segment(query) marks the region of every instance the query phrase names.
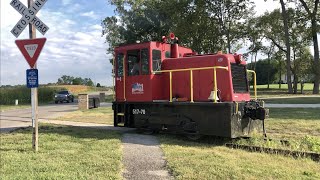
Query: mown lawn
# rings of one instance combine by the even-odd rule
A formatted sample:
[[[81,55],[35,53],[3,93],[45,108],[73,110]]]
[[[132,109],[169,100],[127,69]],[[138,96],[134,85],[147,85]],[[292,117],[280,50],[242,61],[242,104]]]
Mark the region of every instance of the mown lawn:
[[[298,85],[298,89],[297,94],[289,94],[288,92],[288,88],[287,84],[283,84],[281,85],[281,89],[279,89],[279,85],[277,84],[271,84],[269,88],[270,89],[267,89],[267,85],[257,85],[257,92],[258,98],[262,98],[277,97],[286,97],[297,96],[311,95],[312,93],[313,88],[313,84],[309,83],[305,83],[304,86],[303,90],[303,94],[301,94],[300,88],[300,84]],[[250,92],[252,99],[254,96],[254,92],[252,84],[250,87]]]
[[[320,104],[320,94],[319,96],[315,96],[309,97],[308,96],[304,97],[296,97],[278,98],[270,98],[262,99],[266,102],[264,103],[282,104]]]
[[[272,155],[261,153],[251,153],[241,150],[236,150],[227,148],[218,143],[203,143],[192,142],[170,135],[160,136],[161,146],[164,152],[169,168],[177,179],[259,179],[320,179],[320,164],[307,159],[295,159],[278,155]]]
[[[55,119],[57,120],[69,121],[82,122],[91,123],[106,124],[113,125],[113,112],[111,107],[98,107],[100,108],[95,108],[87,110],[79,110],[67,113],[59,117]]]
[[[311,83],[304,83],[303,89],[308,91],[312,91],[313,89],[313,84]],[[279,89],[279,84],[270,84],[269,88],[272,89]],[[288,85],[286,84],[281,84],[281,88],[282,90],[286,90],[288,89]],[[257,85],[257,88],[260,89],[267,89],[267,85]],[[300,82],[298,85],[298,90],[300,90],[301,86]]]
[[[317,144],[319,153],[320,153],[320,108],[314,108],[310,109],[306,108],[270,108],[270,118],[266,122],[266,126],[268,134],[272,137],[289,139],[294,140],[305,140],[305,138],[310,137],[316,139]]]
[[[1,134],[0,140],[1,164],[0,173],[2,179],[90,179],[121,179],[121,171],[122,167],[121,162],[122,157],[121,142],[121,136],[118,132],[94,129],[42,124],[39,129],[39,150],[36,154],[32,149],[31,138],[32,140],[32,133],[30,128],[20,130],[7,134]]]
[[[266,125],[266,129],[268,137],[274,140],[269,141],[264,141],[261,134],[253,138],[249,139],[243,139],[236,142],[242,144],[248,144],[261,146],[295,150],[304,151],[311,151],[315,152],[320,153],[320,108],[310,108],[312,109],[304,108],[269,108],[270,112],[270,118],[265,121]],[[279,140],[288,140],[288,143],[283,144]]]
[[[163,150],[170,169],[177,179],[320,179],[320,164],[309,159],[296,159],[279,155],[273,155],[261,153],[253,153],[240,150],[231,149],[224,147],[224,143],[230,142],[230,140],[208,137],[198,142],[191,142],[179,136],[169,135],[160,135],[161,146]],[[283,109],[272,108],[270,111],[270,118],[266,120],[267,136],[275,140],[269,141],[264,141],[261,134],[248,140],[236,140],[235,143],[246,144],[295,150],[301,150],[312,151],[320,153],[320,117],[319,115],[320,109],[309,109],[297,108]],[[289,140],[289,144],[284,145],[277,141],[277,139],[285,139]]]

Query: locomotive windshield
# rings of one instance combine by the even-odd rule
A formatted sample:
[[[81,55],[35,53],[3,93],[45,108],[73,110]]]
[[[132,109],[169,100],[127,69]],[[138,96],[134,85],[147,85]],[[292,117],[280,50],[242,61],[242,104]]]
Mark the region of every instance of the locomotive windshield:
[[[238,93],[242,93],[247,92],[249,91],[248,86],[247,78],[246,67],[245,65],[241,64],[232,63],[231,66],[232,79],[233,83],[233,88],[234,92]]]
[[[127,75],[130,76],[140,75],[141,64],[140,63],[140,50],[129,50],[131,51],[127,51],[127,57],[128,55],[127,62]]]
[[[153,71],[160,71],[161,69],[161,51],[159,50],[153,49],[152,52],[152,59],[153,67]]]
[[[141,52],[141,61],[142,71],[142,75],[146,75],[150,74],[149,71],[150,73],[149,66],[149,50],[147,49],[142,49]]]

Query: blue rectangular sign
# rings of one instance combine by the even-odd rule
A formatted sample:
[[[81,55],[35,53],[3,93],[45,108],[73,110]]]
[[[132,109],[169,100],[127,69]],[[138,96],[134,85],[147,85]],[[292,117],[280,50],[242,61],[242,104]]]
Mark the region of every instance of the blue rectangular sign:
[[[36,69],[27,69],[26,71],[26,75],[27,87],[30,88],[34,88],[38,87],[38,70]]]

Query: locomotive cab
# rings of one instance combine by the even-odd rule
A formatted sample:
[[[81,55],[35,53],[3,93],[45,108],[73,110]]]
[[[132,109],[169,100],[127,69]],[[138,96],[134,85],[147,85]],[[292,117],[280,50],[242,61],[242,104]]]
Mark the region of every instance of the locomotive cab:
[[[121,46],[115,49],[114,70],[115,80],[115,98],[113,104],[115,126],[133,127],[141,129],[146,129],[150,131],[167,131],[185,134],[189,136],[206,135],[210,135],[234,138],[244,136],[249,136],[253,133],[262,131],[264,128],[264,119],[268,117],[268,110],[263,107],[264,103],[255,99],[251,101],[247,72],[254,72],[246,69],[246,62],[242,60],[241,55],[225,54],[220,53],[214,54],[196,55],[191,49],[180,46],[176,43],[156,42],[147,42]]]
[[[123,102],[127,101],[134,102],[151,102],[155,100],[161,100],[165,99],[165,94],[164,87],[165,85],[162,74],[157,71],[161,71],[162,63],[165,58],[171,58],[171,49],[170,44],[158,42],[147,42],[143,43],[128,45],[115,48],[115,54],[116,56],[114,64],[115,64],[115,78],[116,100],[118,102]],[[181,56],[188,53],[192,53],[192,50],[184,47],[179,47],[179,51]]]

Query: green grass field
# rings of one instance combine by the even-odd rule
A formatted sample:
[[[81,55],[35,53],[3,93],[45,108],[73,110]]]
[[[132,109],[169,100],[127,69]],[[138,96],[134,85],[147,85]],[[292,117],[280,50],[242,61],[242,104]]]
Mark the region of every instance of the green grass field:
[[[307,159],[294,159],[290,157],[286,157],[279,155],[272,155],[261,153],[252,153],[241,150],[235,150],[224,147],[223,144],[231,140],[222,139],[211,137],[207,137],[197,142],[191,142],[181,136],[167,135],[160,135],[161,145],[166,157],[170,169],[177,179],[320,179],[320,164]],[[264,141],[261,134],[248,140],[240,140],[234,141],[235,143],[256,145],[261,146],[297,150],[303,150],[316,152],[320,153],[320,117],[319,115],[320,109],[309,109],[297,108],[283,109],[272,108],[270,111],[270,119],[266,120],[267,135],[275,141]],[[289,140],[289,145],[283,145],[275,140],[280,138]]]
[[[30,105],[17,105],[19,106],[11,105],[0,105],[0,112],[3,111],[5,111],[15,109],[20,109],[29,108],[32,106]]]
[[[56,118],[56,120],[71,121],[80,122],[95,123],[102,124],[106,124],[113,125],[113,112],[111,107],[98,107],[100,108],[95,108],[87,110],[79,110],[72,112],[67,113],[62,116]]]
[[[290,97],[299,95],[300,96],[307,96],[312,94],[313,84],[309,83],[305,83],[304,86],[303,90],[303,94],[301,94],[300,87],[300,85],[298,85],[298,89],[297,94],[289,94],[288,92],[288,88],[287,84],[281,84],[281,89],[279,89],[279,85],[277,84],[270,84],[270,88],[268,89],[267,90],[267,85],[257,85],[257,94],[259,99],[262,99],[272,97]],[[252,98],[254,98],[254,93],[253,86],[250,86],[250,93]]]
[[[280,98],[282,97],[276,98],[268,98],[262,99],[266,102],[265,103],[284,104],[320,104],[320,94],[319,96],[315,96],[309,97],[311,96],[299,97],[290,97]]]
[[[251,153],[241,150],[236,150],[227,148],[218,143],[213,142],[209,143],[203,143],[191,142],[172,135],[164,135],[160,137],[161,143],[161,147],[163,150],[169,167],[176,179],[258,179],[320,179],[320,164],[307,159],[295,159],[278,155],[272,155],[261,153]]]
[[[59,179],[121,179],[121,172],[122,166],[121,162],[122,156],[120,134],[116,132],[86,128],[72,127],[42,124],[39,129],[39,150],[36,154],[32,149],[31,141],[32,137],[31,129],[19,130],[9,134],[1,134],[0,140],[1,162],[1,168],[0,169],[1,179]]]
[[[268,134],[272,138],[285,139],[292,141],[292,146],[294,146],[290,148],[301,150],[315,151],[320,153],[320,108],[305,109],[301,108],[270,108],[270,119],[266,120],[266,126]]]
[[[303,87],[304,90],[308,91],[312,91],[313,89],[313,84],[311,83],[305,83]],[[270,84],[269,88],[272,89],[279,89],[279,84]],[[286,84],[281,84],[281,88],[282,90],[286,90],[288,89],[288,85]],[[267,89],[267,85],[257,85],[257,88],[260,89]],[[300,82],[298,85],[298,90],[300,90],[301,86]]]

